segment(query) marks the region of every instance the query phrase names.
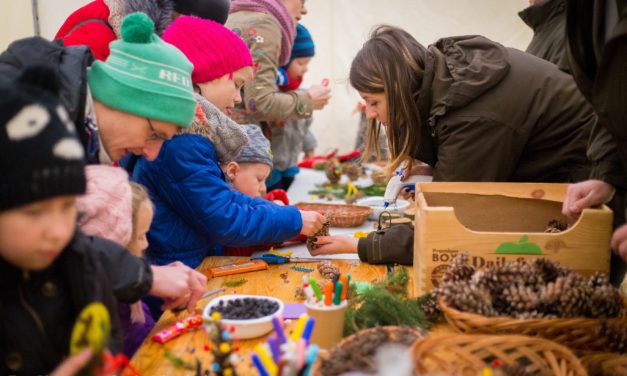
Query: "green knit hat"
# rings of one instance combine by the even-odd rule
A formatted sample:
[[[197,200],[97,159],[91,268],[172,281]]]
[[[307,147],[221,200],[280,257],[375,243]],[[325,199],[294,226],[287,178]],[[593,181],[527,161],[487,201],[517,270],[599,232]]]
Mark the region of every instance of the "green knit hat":
[[[177,48],[161,40],[154,32],[154,23],[146,14],[138,12],[126,16],[122,22],[121,31],[122,39],[110,43],[110,54],[105,62],[95,61],[88,73],[88,82],[92,95],[99,101],[112,108],[132,114],[176,124],[182,127],[189,127],[194,117],[196,105],[193,95],[191,76],[193,66]]]

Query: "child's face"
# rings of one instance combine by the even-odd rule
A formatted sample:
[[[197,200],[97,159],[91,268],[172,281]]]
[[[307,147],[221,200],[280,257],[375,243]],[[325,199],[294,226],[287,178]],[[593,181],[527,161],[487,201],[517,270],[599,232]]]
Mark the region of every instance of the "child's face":
[[[288,76],[294,78],[301,81],[308,70],[308,65],[311,60],[311,57],[303,57],[301,58],[297,58],[291,61],[290,65],[289,65],[287,70]]]
[[[232,179],[233,187],[238,191],[252,197],[263,197],[266,193],[266,187],[265,182],[271,171],[270,166],[262,163],[241,163],[239,166],[239,170]]]
[[[234,106],[242,101],[240,92],[244,85],[253,78],[253,72],[252,67],[244,67],[230,74],[226,74],[218,79],[196,85],[200,87],[202,95],[224,113],[230,117],[233,112]]]
[[[138,210],[136,222],[134,225],[134,236],[128,244],[126,248],[134,255],[137,257],[141,257],[143,253],[149,246],[146,235],[149,230],[154,215],[152,206],[146,199],[140,206]]]
[[[60,254],[70,241],[75,231],[76,221],[76,195],[56,197],[9,210],[0,213],[0,256],[13,265],[22,269],[38,271],[47,268]]]

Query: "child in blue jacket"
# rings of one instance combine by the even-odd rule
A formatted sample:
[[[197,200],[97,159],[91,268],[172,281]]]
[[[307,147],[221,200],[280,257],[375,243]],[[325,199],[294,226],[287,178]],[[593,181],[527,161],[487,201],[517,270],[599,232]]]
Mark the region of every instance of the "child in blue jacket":
[[[157,159],[151,162],[141,158],[136,164],[133,175],[134,180],[146,186],[155,205],[155,216],[148,235],[149,245],[147,256],[152,263],[164,265],[178,260],[191,267],[197,267],[205,257],[215,254],[215,250],[224,246],[240,247],[280,242],[294,237],[299,234],[312,235],[323,226],[324,219],[319,213],[301,212],[295,207],[277,205],[262,199],[252,198],[234,190],[228,185],[220,166],[236,156],[248,139],[240,127],[225,115],[241,100],[240,88],[253,77],[252,58],[243,40],[230,30],[214,22],[184,16],[177,19],[164,33],[164,40],[180,48],[195,66],[192,76],[199,108],[192,127],[181,132],[171,140],[165,142]]]

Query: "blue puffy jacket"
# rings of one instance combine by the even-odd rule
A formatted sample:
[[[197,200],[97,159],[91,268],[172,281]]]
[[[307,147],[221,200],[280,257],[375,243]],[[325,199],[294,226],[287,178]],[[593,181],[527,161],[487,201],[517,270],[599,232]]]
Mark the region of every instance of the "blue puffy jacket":
[[[148,236],[149,245],[147,256],[152,263],[162,265],[178,260],[193,268],[197,267],[205,257],[215,254],[216,245],[240,247],[281,242],[297,236],[302,228],[302,220],[298,209],[289,206],[283,207],[261,199],[249,197],[234,190],[225,182],[223,173],[218,164],[214,144],[206,137],[196,134],[181,134],[164,143],[157,160],[150,162],[141,157],[134,168],[133,179],[146,186],[155,206],[155,215]]]

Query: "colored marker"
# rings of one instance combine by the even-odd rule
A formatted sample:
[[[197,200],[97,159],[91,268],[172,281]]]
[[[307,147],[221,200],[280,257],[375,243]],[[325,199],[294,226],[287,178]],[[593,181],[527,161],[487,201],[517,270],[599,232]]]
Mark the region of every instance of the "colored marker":
[[[314,292],[312,287],[307,281],[304,286],[304,291],[307,302],[308,302],[311,304],[315,304],[316,302],[316,300]]]
[[[322,301],[322,293],[317,283],[316,282],[313,278],[310,278],[309,281],[310,284],[318,301]]]
[[[302,337],[308,343],[309,343],[315,324],[315,320],[313,317],[309,317],[305,326]]]
[[[349,296],[350,287],[351,275],[349,274],[347,274],[347,292],[346,297],[348,300]]]
[[[319,349],[318,345],[315,345],[315,344],[310,346],[308,350],[307,361],[307,369],[304,374],[304,376],[309,376],[314,363],[318,355]]]
[[[286,343],[286,339],[283,326],[279,317],[274,316],[272,320],[273,327],[276,334],[278,338],[280,344],[282,344]]]
[[[307,344],[305,340],[301,338],[301,339],[298,340],[296,350],[296,360],[297,370],[301,370],[306,363],[306,350]]]
[[[260,376],[269,376],[269,374],[263,365],[259,357],[256,353],[253,353],[252,356],[252,361],[258,371]]]
[[[333,302],[334,305],[340,305],[341,301],[342,301],[343,283],[340,281],[338,281],[335,286],[335,290]]]
[[[348,277],[344,275],[340,275],[340,282],[342,283],[341,300],[343,301],[347,299],[348,281]]]
[[[332,282],[328,282],[324,287],[324,305],[329,307],[332,303],[333,299],[333,293],[334,287]]]
[[[278,338],[275,336],[269,336],[267,340],[269,346],[271,351],[273,360],[277,364],[279,363],[281,354],[279,342]]]
[[[299,318],[297,322],[296,326],[291,336],[291,340],[296,343],[300,339],[302,335],[308,318],[308,314],[302,314]]]

